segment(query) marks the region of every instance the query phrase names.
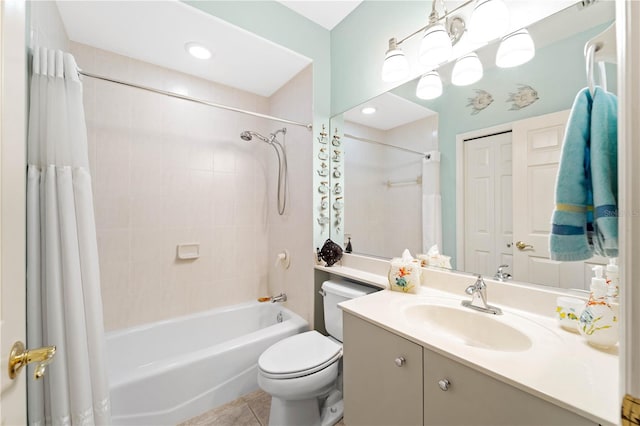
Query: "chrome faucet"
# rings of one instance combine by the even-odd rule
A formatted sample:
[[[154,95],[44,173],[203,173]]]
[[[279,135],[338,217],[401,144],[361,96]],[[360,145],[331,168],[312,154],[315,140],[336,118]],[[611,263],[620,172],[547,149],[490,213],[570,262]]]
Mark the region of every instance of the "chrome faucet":
[[[506,264],[501,264],[498,268],[494,277],[497,280],[503,282],[508,280],[512,278],[511,274],[510,274],[502,269],[507,268],[510,266]]]
[[[472,285],[468,286],[465,291],[467,294],[472,296],[472,301],[462,301],[462,305],[475,310],[496,315],[501,315],[502,313],[501,309],[487,304],[486,285],[481,275],[478,275],[476,282]]]
[[[285,293],[281,293],[278,295],[274,296],[270,298],[271,303],[281,302],[285,302],[287,301],[287,297]]]

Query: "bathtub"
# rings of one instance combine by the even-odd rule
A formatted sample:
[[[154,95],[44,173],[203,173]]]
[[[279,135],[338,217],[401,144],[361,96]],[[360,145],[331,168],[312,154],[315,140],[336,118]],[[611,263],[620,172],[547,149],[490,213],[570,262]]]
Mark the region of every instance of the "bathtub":
[[[276,342],[286,337],[308,330],[308,324],[304,319],[279,304],[248,302],[109,333],[106,337],[107,345],[108,374],[112,409],[112,421],[114,425],[174,425],[257,389],[257,360],[262,352]]]

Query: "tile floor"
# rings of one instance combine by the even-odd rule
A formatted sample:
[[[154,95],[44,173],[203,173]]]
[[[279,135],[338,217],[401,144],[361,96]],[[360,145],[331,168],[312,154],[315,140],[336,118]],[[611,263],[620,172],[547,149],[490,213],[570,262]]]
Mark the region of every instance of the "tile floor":
[[[215,409],[211,410],[191,419],[179,424],[179,426],[267,426],[269,415],[271,399],[270,395],[261,390],[257,390]],[[345,426],[342,419],[336,426]]]

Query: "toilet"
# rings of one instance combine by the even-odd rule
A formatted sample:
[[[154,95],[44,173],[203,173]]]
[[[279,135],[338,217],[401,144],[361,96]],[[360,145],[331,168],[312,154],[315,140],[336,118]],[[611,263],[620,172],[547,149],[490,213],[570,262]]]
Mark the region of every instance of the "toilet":
[[[337,377],[341,377],[342,339],[342,313],[338,305],[341,302],[371,293],[378,289],[339,279],[324,281],[322,287],[325,327],[330,336],[325,336],[314,330],[288,337],[276,343],[263,352],[258,361],[258,383],[260,388],[272,396],[269,426],[326,426],[333,425],[339,421],[343,414],[342,385]]]

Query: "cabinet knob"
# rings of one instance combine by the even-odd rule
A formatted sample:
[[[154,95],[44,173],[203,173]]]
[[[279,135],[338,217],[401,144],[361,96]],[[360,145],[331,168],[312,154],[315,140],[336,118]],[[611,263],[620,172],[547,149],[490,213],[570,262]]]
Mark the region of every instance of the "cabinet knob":
[[[396,358],[395,361],[396,366],[401,367],[405,365],[406,361],[406,360],[403,356]]]
[[[447,379],[442,379],[438,381],[438,384],[441,390],[444,391],[448,391],[450,387],[451,384],[449,380]]]

